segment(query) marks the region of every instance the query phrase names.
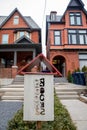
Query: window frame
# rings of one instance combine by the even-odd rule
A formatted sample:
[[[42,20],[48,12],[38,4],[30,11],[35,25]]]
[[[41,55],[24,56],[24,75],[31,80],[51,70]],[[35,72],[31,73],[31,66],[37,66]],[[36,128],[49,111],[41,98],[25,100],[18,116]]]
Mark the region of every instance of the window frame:
[[[54,45],[59,46],[57,45],[61,45],[61,37],[61,30],[54,30],[54,39]],[[60,39],[60,43],[57,42],[56,44],[56,38],[59,38]],[[55,34],[57,32],[59,32],[60,34],[58,35],[59,34]]]
[[[8,44],[9,40],[9,34],[2,34],[2,44]]]
[[[79,29],[68,29],[68,41],[69,46],[70,44],[73,45],[87,45],[87,30],[85,29],[82,30],[82,29],[77,30]],[[74,34],[76,35],[76,43],[73,43],[72,37],[73,35]],[[81,38],[83,41],[83,43],[80,42],[80,36],[83,36],[83,39]],[[75,33],[74,33],[70,33],[69,31],[75,31]],[[85,31],[86,32],[81,32],[81,31]]]
[[[13,22],[14,25],[18,25],[19,23],[19,16],[17,15],[15,15],[13,21]]]
[[[81,26],[82,24],[82,19],[81,12],[70,12],[69,15],[70,22],[70,26]],[[73,17],[73,24],[72,22],[71,18],[72,19]],[[79,21],[78,23],[78,19],[79,17]]]
[[[14,41],[22,37],[22,36],[26,36],[26,37],[31,39],[31,33],[27,31],[16,31],[18,32],[14,33]],[[24,35],[20,35],[21,32],[24,32]]]
[[[25,35],[25,31],[20,31],[19,34],[19,38]]]

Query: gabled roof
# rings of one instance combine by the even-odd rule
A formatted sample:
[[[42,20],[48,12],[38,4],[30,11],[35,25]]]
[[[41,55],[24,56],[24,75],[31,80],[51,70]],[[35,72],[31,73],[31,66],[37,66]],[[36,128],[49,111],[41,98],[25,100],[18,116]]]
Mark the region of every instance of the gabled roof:
[[[84,7],[84,2],[83,4],[82,0],[70,0],[70,1],[61,19],[61,21],[63,17],[64,17],[67,10],[75,10],[73,9],[78,10],[78,9],[81,10],[87,15],[87,12]]]
[[[84,3],[80,0],[71,0],[68,5],[68,7],[81,7],[79,6],[84,7]]]
[[[20,43],[28,43],[28,44],[30,43],[34,43],[31,39],[24,35],[24,36],[21,37],[15,41],[15,44]]]
[[[10,14],[9,16],[0,16],[0,27],[2,27],[11,17],[15,12],[18,12],[19,14],[28,26],[33,29],[40,29],[40,28],[30,16],[23,16],[16,7]]]
[[[26,22],[24,18],[17,8],[15,8],[6,19],[2,22],[1,27],[13,16],[15,12],[18,12],[19,14],[28,26],[29,26],[27,22]]]
[[[84,7],[84,2],[83,4],[82,0],[70,0],[70,1],[63,15],[59,16],[61,15],[56,15],[56,19],[52,21],[50,18],[50,15],[47,15],[46,18],[46,22],[50,23],[54,22],[52,23],[63,23],[62,19],[63,19],[67,10],[76,10],[80,9],[81,10],[87,15],[87,12]]]
[[[0,27],[5,20],[6,20],[7,16],[0,16]]]
[[[35,66],[41,65],[42,61],[46,66],[49,69],[50,72],[47,72],[47,71],[38,72],[41,74],[41,73],[45,73],[45,74],[53,74],[54,75],[62,76],[62,74],[50,62],[43,54],[39,54],[37,57],[34,58],[30,63],[26,64],[22,69],[18,71],[18,74],[21,74],[24,75],[24,74],[29,74],[32,73],[31,70]],[[34,72],[33,73],[34,73]]]

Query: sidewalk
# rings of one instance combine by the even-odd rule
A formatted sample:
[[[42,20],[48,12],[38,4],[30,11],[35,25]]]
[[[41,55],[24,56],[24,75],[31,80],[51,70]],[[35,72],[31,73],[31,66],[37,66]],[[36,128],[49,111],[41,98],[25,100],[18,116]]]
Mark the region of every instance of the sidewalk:
[[[73,121],[77,127],[77,130],[87,130],[87,104],[83,102],[78,99],[66,99],[68,100],[64,99],[59,100],[61,101],[61,102],[66,108],[70,114],[71,117]],[[71,87],[71,91],[76,88],[76,90],[78,86],[79,89],[85,88],[86,86],[77,85],[68,83],[63,84],[65,83],[61,84],[56,84],[57,89],[61,89],[59,88],[64,89],[65,89],[69,90]]]
[[[61,100],[61,102],[64,106],[65,104],[65,106],[69,112],[71,116],[72,119],[77,127],[77,130],[87,130],[87,104],[84,103],[78,100]]]

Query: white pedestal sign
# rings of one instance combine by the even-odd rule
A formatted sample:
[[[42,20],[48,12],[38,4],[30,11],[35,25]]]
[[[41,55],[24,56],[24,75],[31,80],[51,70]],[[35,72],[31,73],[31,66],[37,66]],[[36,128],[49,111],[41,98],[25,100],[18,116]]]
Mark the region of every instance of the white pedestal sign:
[[[27,121],[53,121],[54,119],[54,94],[53,79],[53,75],[38,74],[38,73],[36,74],[26,74],[24,77],[24,120]]]

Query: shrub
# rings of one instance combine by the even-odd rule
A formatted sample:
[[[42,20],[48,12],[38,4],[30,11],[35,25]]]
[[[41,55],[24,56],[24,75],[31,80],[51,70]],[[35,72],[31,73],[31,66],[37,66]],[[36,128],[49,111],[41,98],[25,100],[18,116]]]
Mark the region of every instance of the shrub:
[[[50,121],[46,122],[43,122],[42,125],[42,129],[40,130],[76,130],[76,128],[73,123],[68,112],[65,108],[60,102],[56,96],[55,95],[54,106],[54,121],[48,122]],[[33,129],[31,130],[36,130],[36,123],[34,122],[24,122],[23,119],[23,109],[19,110],[15,115],[14,118],[10,121],[9,121],[7,130],[28,130]]]
[[[82,72],[87,72],[87,66],[84,65],[82,68]]]
[[[71,73],[69,69],[68,73],[68,77],[67,75],[68,82],[74,83],[73,82],[73,78]]]

